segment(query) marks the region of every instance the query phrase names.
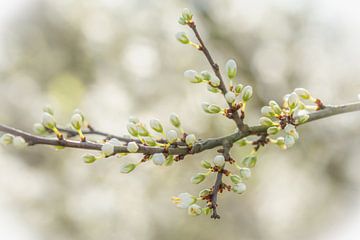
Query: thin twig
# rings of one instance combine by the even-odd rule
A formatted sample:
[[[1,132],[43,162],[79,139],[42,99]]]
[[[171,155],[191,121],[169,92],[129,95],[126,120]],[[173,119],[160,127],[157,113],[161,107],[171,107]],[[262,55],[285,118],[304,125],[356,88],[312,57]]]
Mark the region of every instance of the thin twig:
[[[212,68],[216,76],[219,78],[220,82],[219,88],[224,96],[225,98],[225,95],[228,91],[225,84],[220,71],[219,66],[213,59],[209,51],[205,45],[197,29],[195,22],[194,23],[193,21],[188,24],[189,26],[193,31],[195,35],[199,42],[200,46],[199,50],[203,52],[205,56]],[[247,125],[244,124],[242,119],[239,114],[237,110],[232,113],[232,118],[240,131],[244,131],[247,130]],[[231,103],[228,103],[229,108],[231,109],[233,108]]]

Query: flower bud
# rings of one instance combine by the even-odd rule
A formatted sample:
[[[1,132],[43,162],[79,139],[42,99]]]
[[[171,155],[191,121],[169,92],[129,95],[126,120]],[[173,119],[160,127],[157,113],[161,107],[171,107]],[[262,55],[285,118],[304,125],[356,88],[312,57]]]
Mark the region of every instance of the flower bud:
[[[294,91],[297,95],[303,99],[307,100],[311,98],[310,92],[307,90],[303,88],[296,88]]]
[[[225,163],[225,159],[223,155],[216,155],[213,160],[214,165],[219,167],[223,167]]]
[[[196,138],[194,134],[190,134],[186,136],[185,141],[187,145],[191,147],[196,142]]]
[[[203,79],[204,80],[209,81],[212,77],[212,76],[209,72],[205,70],[206,71],[203,71],[200,73]]]
[[[210,92],[215,93],[219,93],[220,92],[219,88],[213,87],[211,85],[207,85],[207,90]]]
[[[254,155],[250,155],[246,157],[242,160],[242,165],[243,165],[248,168],[252,168],[255,167],[257,161],[257,157]]]
[[[122,144],[119,140],[115,138],[111,138],[108,142],[113,145],[116,146],[121,146]]]
[[[240,147],[245,146],[248,144],[246,138],[244,138],[237,141],[237,143],[238,143]]]
[[[112,144],[108,142],[104,144],[101,148],[102,153],[106,155],[104,156],[109,156],[113,154],[114,152],[114,145],[112,145]]]
[[[164,154],[160,153],[156,153],[154,154],[153,154],[151,158],[152,158],[153,163],[156,165],[163,165],[165,161],[165,157]]]
[[[177,128],[179,128],[181,124],[179,117],[176,113],[171,113],[170,116],[170,121],[173,126]]]
[[[127,130],[129,134],[135,137],[137,137],[139,133],[138,134],[137,126],[133,123],[131,122],[127,124]]]
[[[239,177],[241,176],[236,175],[231,175],[230,178],[230,180],[235,184],[239,183],[243,180]]]
[[[205,168],[206,169],[210,169],[212,167],[210,163],[206,160],[202,160],[201,162],[201,166]]]
[[[235,92],[238,94],[240,94],[243,88],[243,85],[241,84],[237,84],[235,88]]]
[[[214,76],[212,77],[211,77],[209,81],[210,83],[213,87],[217,87],[220,86],[220,79],[218,77]]]
[[[137,127],[138,134],[141,136],[148,136],[149,134],[149,133],[145,125],[141,124],[138,124]]]
[[[202,209],[199,205],[195,204],[193,204],[189,206],[188,210],[188,214],[191,216],[197,216],[201,214],[202,213]]]
[[[237,66],[236,62],[232,59],[231,59],[227,61],[226,65],[226,69],[227,75],[229,79],[232,79],[236,77],[237,70]]]
[[[173,143],[177,141],[178,137],[178,135],[176,131],[174,130],[169,130],[168,132],[167,130],[166,137],[166,138],[169,143]]]
[[[294,93],[292,93],[289,95],[287,100],[289,108],[292,109],[296,109],[294,108],[298,105],[299,99],[297,94],[293,92]]]
[[[225,96],[226,101],[231,104],[232,103],[234,102],[236,98],[235,93],[234,93],[230,91],[226,93]]]
[[[186,22],[190,22],[192,19],[193,15],[191,11],[187,8],[184,8],[182,12],[182,17]]]
[[[23,137],[19,136],[15,136],[13,139],[13,144],[15,147],[21,149],[19,148],[23,148],[27,146],[27,144]]]
[[[202,210],[203,214],[205,215],[209,215],[211,213],[212,209],[213,208],[208,207],[204,207]]]
[[[95,155],[87,153],[88,154],[83,155],[82,157],[84,161],[84,162],[89,164],[95,162],[97,159]]]
[[[135,124],[139,123],[140,122],[138,118],[134,116],[130,116],[128,119],[129,122]]]
[[[47,105],[43,107],[43,112],[49,113],[50,115],[54,115],[54,112],[51,106],[49,105]]]
[[[146,142],[144,143],[150,146],[156,146],[157,144],[155,140],[151,137],[145,137],[142,139]]]
[[[73,114],[79,114],[81,117],[83,122],[84,120],[85,122],[85,118],[83,114],[80,109],[75,109],[73,112]]]
[[[297,131],[296,130],[295,126],[291,124],[287,124],[284,129],[286,133],[292,136],[296,139],[300,138],[299,137],[299,135]]]
[[[4,134],[3,134],[0,139],[0,143],[3,145],[9,145],[13,143],[14,136],[10,134],[6,134],[8,133]]]
[[[199,197],[201,197],[201,198],[209,196],[212,192],[210,189],[204,189],[199,192]]]
[[[253,94],[253,90],[251,86],[245,86],[242,91],[242,99],[245,103],[246,102],[251,98]]]
[[[163,132],[163,128],[161,122],[157,119],[153,119],[151,120],[150,121],[150,127],[155,131],[161,133]]]
[[[239,170],[241,178],[246,179],[250,178],[251,176],[251,170],[248,168],[240,168],[240,170]]]
[[[204,112],[211,114],[212,113],[209,109],[210,104],[205,102],[201,104],[201,106]]]
[[[186,33],[184,32],[179,32],[175,35],[176,37],[176,39],[180,42],[184,44],[189,44],[190,42],[190,41]]]
[[[191,183],[196,184],[198,184],[204,181],[206,177],[206,175],[202,173],[198,173],[197,175],[192,177],[191,179]]]
[[[245,183],[241,182],[237,184],[232,187],[232,189],[235,193],[240,194],[244,193],[246,191],[246,187]]]
[[[76,130],[80,130],[82,126],[83,122],[83,119],[80,114],[76,113],[72,115],[71,119],[71,123],[72,127]]]
[[[44,112],[42,116],[42,122],[43,126],[44,126],[49,129],[54,129],[52,128],[56,127],[56,122],[54,117],[52,117],[54,116],[48,113],[49,112]]]
[[[263,106],[261,109],[261,114],[266,117],[273,117],[275,114],[273,110],[270,106]]]
[[[214,114],[219,113],[221,110],[222,109],[218,106],[214,104],[210,104],[208,107],[208,109],[209,113]]]
[[[276,145],[277,145],[282,149],[286,149],[285,141],[284,137],[278,137],[276,140]]]
[[[295,138],[292,136],[287,134],[286,136],[285,134],[284,143],[287,148],[288,148],[292,147],[295,143]]]
[[[136,142],[129,142],[127,145],[127,150],[131,153],[136,153],[139,149],[139,147]]]
[[[174,156],[172,155],[168,155],[166,158],[164,165],[167,166],[171,166],[173,164],[174,160]]]
[[[33,131],[38,134],[41,135],[43,135],[47,133],[47,131],[44,126],[40,123],[35,123],[33,127]]]
[[[279,105],[273,100],[272,99],[269,103],[270,108],[271,107],[275,114],[279,115],[283,112],[282,111]]]
[[[303,114],[305,115],[301,115],[296,119],[297,123],[298,124],[302,124],[308,121],[308,120],[310,116],[307,114]]]
[[[136,164],[132,163],[127,163],[129,164],[123,164],[121,167],[120,172],[123,173],[129,173],[133,171],[136,167]]]
[[[202,76],[198,74],[195,70],[186,70],[184,73],[184,77],[188,80],[193,83],[199,83],[203,81]]]
[[[269,127],[274,125],[274,123],[270,118],[266,117],[261,117],[259,120],[260,125]]]
[[[280,132],[280,128],[276,126],[272,126],[271,128],[270,126],[267,130],[267,134],[270,135],[275,135],[279,133]]]

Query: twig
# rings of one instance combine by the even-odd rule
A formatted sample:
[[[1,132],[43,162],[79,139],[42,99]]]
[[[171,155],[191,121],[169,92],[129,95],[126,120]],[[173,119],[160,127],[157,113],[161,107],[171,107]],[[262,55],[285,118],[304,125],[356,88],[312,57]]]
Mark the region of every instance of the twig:
[[[197,141],[191,149],[185,146],[171,146],[170,148],[166,149],[162,147],[152,147],[139,144],[139,148],[138,153],[150,154],[166,152],[173,155],[181,155],[194,154],[223,145],[224,141],[228,141],[232,143],[250,135],[255,135],[266,132],[268,127],[262,126],[253,126],[244,131],[241,131],[221,137]],[[75,148],[93,150],[101,150],[102,144],[89,141],[83,142],[65,139],[64,140],[60,140],[53,138],[37,136],[2,124],[0,124],[0,132],[9,133],[14,135],[23,137],[28,145],[43,145],[62,146],[71,148]],[[360,102],[356,102],[340,105],[327,106],[323,109],[309,114],[309,120],[305,123],[349,112],[360,111]],[[128,153],[126,146],[117,146],[115,149],[115,153]]]
[[[193,31],[195,35],[199,42],[200,46],[199,50],[203,52],[205,56],[212,68],[216,76],[219,78],[220,82],[219,88],[224,96],[225,98],[225,94],[228,92],[223,79],[220,71],[219,66],[217,63],[215,63],[210,53],[204,43],[197,29],[195,22],[191,21],[193,22],[188,23],[188,25]],[[246,131],[248,126],[244,124],[242,119],[239,114],[237,110],[232,113],[232,118],[240,131]],[[231,103],[228,103],[229,108],[231,109],[233,108]]]

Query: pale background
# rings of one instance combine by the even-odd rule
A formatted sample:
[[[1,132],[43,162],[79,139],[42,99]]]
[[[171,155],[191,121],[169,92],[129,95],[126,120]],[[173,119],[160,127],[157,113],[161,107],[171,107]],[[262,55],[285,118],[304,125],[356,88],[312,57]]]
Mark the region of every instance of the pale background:
[[[124,133],[128,115],[135,115],[146,121],[155,116],[165,122],[171,112],[176,111],[181,117],[186,130],[204,138],[233,132],[232,121],[202,113],[200,104],[203,100],[223,104],[222,98],[215,98],[202,87],[189,84],[182,77],[183,71],[192,68],[201,70],[209,68],[203,56],[189,47],[179,44],[174,37],[175,32],[185,30],[176,23],[183,6],[193,9],[200,30],[219,64],[222,68],[228,58],[235,58],[239,64],[241,81],[252,85],[255,91],[254,99],[250,102],[247,122],[253,124],[257,122],[260,107],[271,99],[279,100],[286,93],[299,86],[307,88],[317,97],[330,104],[355,101],[360,90],[360,18],[358,1],[239,0],[191,1],[61,0],[57,1],[14,0],[2,1],[0,11],[0,122],[31,131],[32,124],[40,120],[42,107],[50,103],[55,109],[57,118],[63,123],[67,123],[73,109],[79,107],[96,128],[120,134]],[[0,238],[25,240],[42,239],[210,239],[278,240],[299,239],[354,240],[360,238],[360,129],[359,112],[308,124],[300,129],[301,138],[294,148],[284,152],[271,146],[262,151],[245,195],[225,194],[219,198],[221,221],[215,221],[207,217],[191,218],[171,204],[170,197],[184,191],[195,194],[201,189],[212,184],[210,180],[201,186],[193,186],[188,179],[200,170],[199,162],[203,159],[210,159],[216,152],[208,151],[169,168],[145,164],[129,175],[119,174],[120,163],[136,159],[110,159],[88,166],[81,161],[82,150],[55,151],[51,147],[37,146],[22,151],[0,147]],[[240,160],[249,150],[233,149],[233,157]]]

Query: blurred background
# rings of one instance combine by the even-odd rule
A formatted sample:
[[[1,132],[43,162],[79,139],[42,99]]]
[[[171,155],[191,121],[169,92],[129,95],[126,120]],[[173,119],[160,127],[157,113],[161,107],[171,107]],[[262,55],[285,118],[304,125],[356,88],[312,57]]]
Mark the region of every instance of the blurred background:
[[[193,10],[199,29],[220,67],[230,58],[235,58],[239,66],[240,82],[254,86],[255,95],[248,107],[247,122],[255,125],[260,114],[259,108],[272,99],[278,100],[296,87],[304,87],[328,104],[334,104],[355,101],[360,90],[360,47],[360,19],[358,1],[238,0],[154,1],[96,0],[14,0],[2,3],[0,11],[0,122],[31,132],[33,123],[40,121],[43,105],[53,105],[57,119],[66,126],[74,108],[80,108],[95,128],[117,134],[125,134],[128,115],[134,115],[145,121],[155,117],[167,123],[169,114],[175,110],[181,117],[185,130],[203,138],[224,135],[234,130],[234,123],[221,117],[207,115],[201,111],[200,103],[204,101],[224,104],[223,99],[208,92],[204,86],[189,84],[183,77],[183,72],[188,69],[204,70],[210,68],[203,56],[190,47],[179,44],[174,36],[177,31],[188,31],[176,23],[182,8],[187,7]],[[221,220],[215,221],[206,216],[188,217],[186,211],[175,208],[170,201],[170,197],[184,191],[196,194],[203,188],[212,185],[212,179],[199,186],[190,184],[189,178],[200,171],[200,161],[214,157],[216,151],[208,151],[169,167],[158,167],[145,163],[130,175],[119,174],[122,162],[137,161],[137,157],[113,158],[87,165],[80,159],[84,151],[70,149],[58,151],[46,146],[36,146],[19,151],[11,148],[0,147],[0,238],[25,240],[42,239],[128,239],[240,239],[249,240],[328,239],[359,239],[360,235],[360,133],[359,113],[352,113],[310,123],[300,128],[301,139],[291,150],[282,151],[272,146],[262,149],[259,161],[248,184],[248,190],[244,195],[224,194],[219,198]],[[233,158],[240,159],[248,153],[249,149],[233,148]]]

